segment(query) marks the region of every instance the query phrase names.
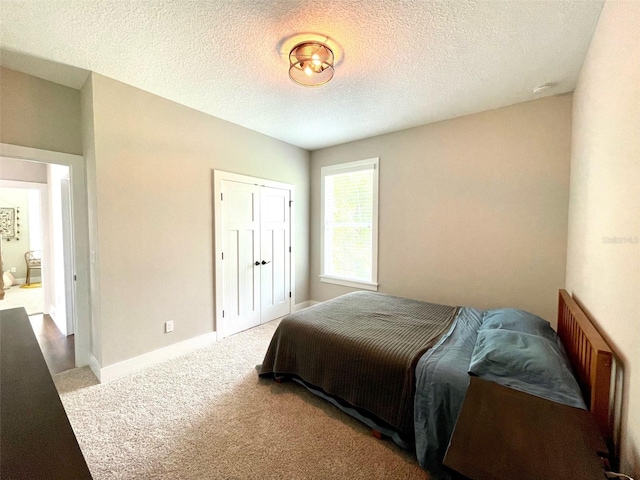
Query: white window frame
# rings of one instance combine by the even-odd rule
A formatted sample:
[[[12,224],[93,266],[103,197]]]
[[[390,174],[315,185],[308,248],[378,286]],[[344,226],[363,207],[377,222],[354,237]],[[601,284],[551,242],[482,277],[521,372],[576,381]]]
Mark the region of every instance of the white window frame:
[[[321,282],[328,283],[374,291],[378,290],[378,238],[379,166],[379,157],[375,157],[369,159],[322,167],[321,170],[321,271],[320,278]],[[325,274],[325,181],[326,176],[360,170],[373,167],[373,207],[372,230],[372,257],[371,261],[372,269],[372,276],[371,281],[366,282],[361,280],[331,276]]]

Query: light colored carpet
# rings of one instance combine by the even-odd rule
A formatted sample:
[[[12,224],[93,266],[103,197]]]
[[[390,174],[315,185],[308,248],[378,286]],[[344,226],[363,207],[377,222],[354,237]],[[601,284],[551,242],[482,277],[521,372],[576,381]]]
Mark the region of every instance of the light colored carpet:
[[[391,442],[374,439],[367,428],[294,382],[282,384],[258,378],[255,366],[261,361],[278,322],[270,322],[179,358],[103,385],[98,384],[88,367],[55,375],[54,379],[94,479],[341,479],[428,479],[427,473],[420,469],[411,453],[401,449]]]
[[[44,292],[43,288],[21,288],[20,285],[14,285],[6,290],[4,299],[0,301],[0,310],[4,310],[13,308],[24,307],[28,315],[32,315],[38,313],[42,313],[44,305]]]

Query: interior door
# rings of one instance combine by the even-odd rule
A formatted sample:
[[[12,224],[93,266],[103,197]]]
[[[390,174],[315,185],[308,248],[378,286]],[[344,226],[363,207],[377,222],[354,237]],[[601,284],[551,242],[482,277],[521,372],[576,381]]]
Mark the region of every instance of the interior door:
[[[260,186],[226,180],[221,181],[222,203],[222,246],[223,280],[222,284],[223,294],[223,336],[227,336],[258,325],[260,321],[260,276],[261,264],[255,265],[260,256]]]
[[[260,190],[261,207],[260,244],[261,253],[260,280],[261,302],[261,324],[290,313],[290,190],[262,186]]]
[[[67,175],[61,179],[61,210],[62,232],[62,238],[64,261],[64,274],[65,306],[67,326],[67,335],[71,335],[75,333],[76,329],[76,322],[74,302],[74,272],[73,257],[72,252],[74,251],[72,227],[71,196],[71,189],[69,175]]]

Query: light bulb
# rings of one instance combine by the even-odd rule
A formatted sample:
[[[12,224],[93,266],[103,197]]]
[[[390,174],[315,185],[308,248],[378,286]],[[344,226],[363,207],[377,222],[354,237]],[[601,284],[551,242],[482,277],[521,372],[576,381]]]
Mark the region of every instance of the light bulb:
[[[305,65],[304,71],[307,76],[312,76],[313,72],[312,68],[308,65],[306,67]]]
[[[317,54],[313,54],[312,57],[312,63],[317,66],[320,66],[321,64],[321,62],[318,55]]]

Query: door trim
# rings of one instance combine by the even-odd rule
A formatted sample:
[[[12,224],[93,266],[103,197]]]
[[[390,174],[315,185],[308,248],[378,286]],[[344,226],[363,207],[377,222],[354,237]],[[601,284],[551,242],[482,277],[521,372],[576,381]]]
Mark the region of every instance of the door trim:
[[[291,312],[295,304],[295,247],[294,243],[295,233],[294,219],[295,195],[294,185],[220,170],[213,170],[214,212],[214,293],[215,304],[214,315],[214,328],[218,341],[224,337],[222,325],[223,321],[222,313],[223,297],[222,283],[223,279],[223,265],[221,259],[223,241],[222,236],[222,206],[221,201],[222,181],[224,180],[282,189],[289,190],[291,203],[290,218],[290,240],[291,252],[289,269],[291,296],[289,300]]]
[[[73,274],[75,270],[73,262],[73,252],[75,249],[73,243],[73,228],[71,202],[71,196],[72,192],[70,174],[66,174],[60,181],[61,192],[61,209],[62,231],[64,254],[65,297],[67,329],[67,335],[74,334],[77,327],[76,323],[74,304],[75,304]]]
[[[83,156],[9,144],[0,143],[0,156],[23,160],[35,161],[69,166],[72,192],[71,204],[73,228],[73,241],[75,248],[73,252],[76,278],[75,287],[75,300],[74,305],[77,322],[77,329],[75,333],[75,355],[76,367],[89,365],[91,352],[90,347],[91,316],[90,297],[89,233],[88,204],[85,164]]]

